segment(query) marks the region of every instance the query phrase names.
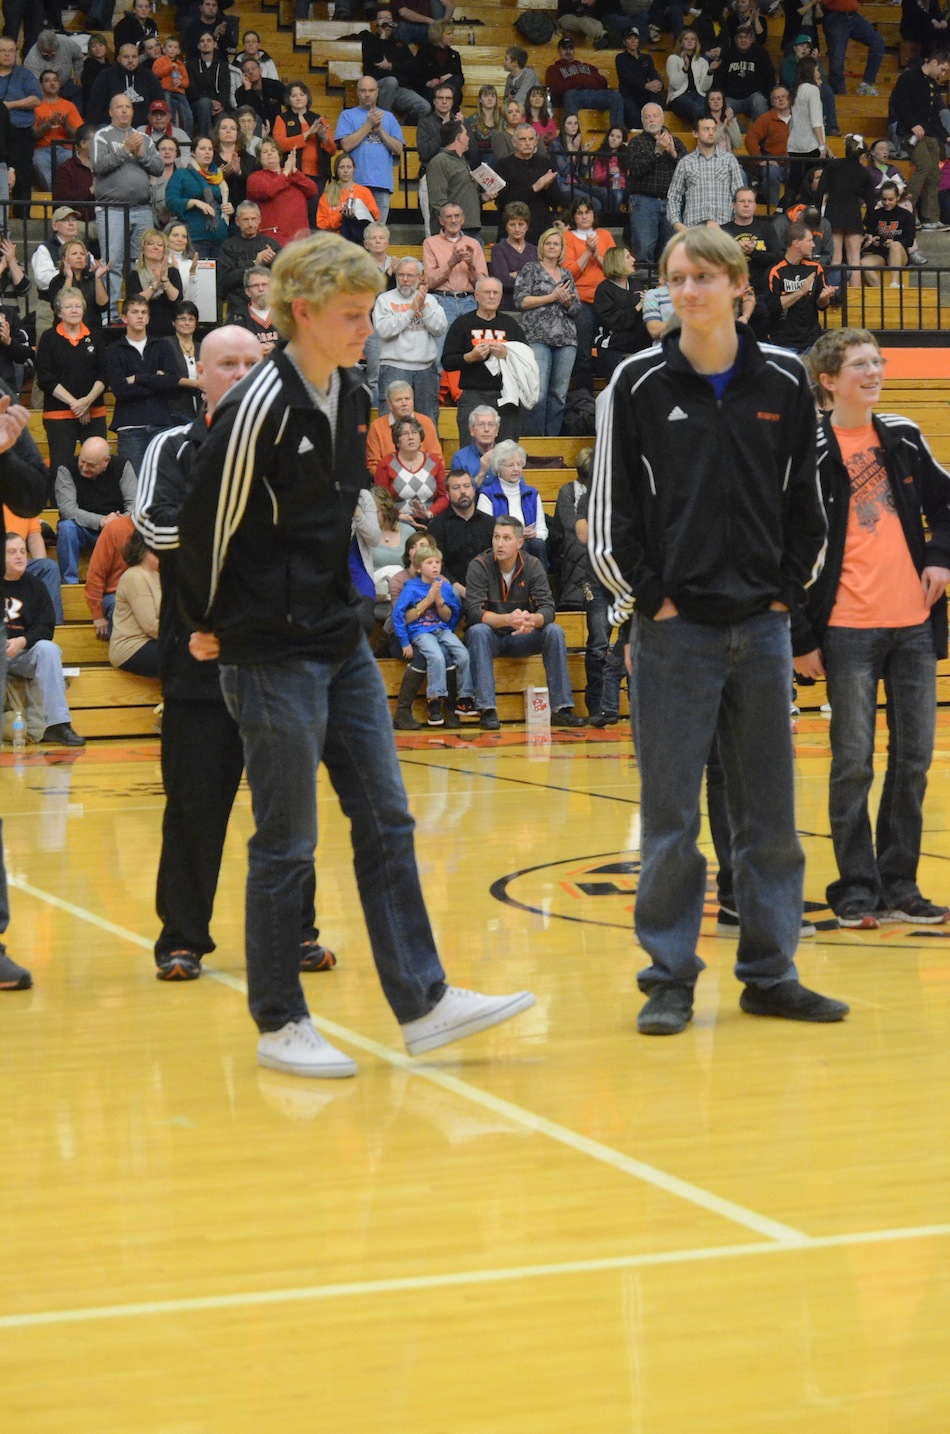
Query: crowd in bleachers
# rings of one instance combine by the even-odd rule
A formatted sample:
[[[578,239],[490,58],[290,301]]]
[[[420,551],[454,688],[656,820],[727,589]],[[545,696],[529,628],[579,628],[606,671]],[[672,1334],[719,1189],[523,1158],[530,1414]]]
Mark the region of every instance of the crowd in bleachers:
[[[148,606],[158,601],[156,565],[129,547],[134,490],[150,440],[171,427],[192,422],[200,410],[199,342],[211,316],[250,331],[265,358],[281,339],[267,301],[271,266],[295,234],[316,228],[337,232],[369,251],[385,278],[364,363],[379,418],[371,428],[367,474],[374,498],[354,518],[353,567],[370,611],[387,620],[412,567],[406,539],[435,534],[447,580],[463,605],[471,551],[450,552],[449,518],[468,527],[468,487],[478,515],[511,515],[558,602],[588,612],[588,710],[598,716],[608,642],[583,583],[578,592],[573,519],[584,484],[565,484],[556,529],[525,473],[521,437],[593,432],[593,390],[624,358],[654,342],[670,315],[669,296],[654,274],[664,242],[676,229],[713,220],[735,236],[749,258],[750,280],[738,316],[756,335],[805,353],[847,284],[902,284],[901,269],[927,263],[916,232],[950,228],[946,29],[938,4],[904,3],[899,33],[921,52],[900,75],[887,105],[887,138],[848,136],[843,155],[831,152],[849,38],[868,51],[857,93],[874,100],[885,43],[852,0],[824,3],[824,54],[814,7],[700,0],[692,7],[635,0],[561,0],[552,46],[526,48],[517,34],[496,52],[498,78],[467,99],[464,52],[455,46],[454,6],[433,0],[369,10],[350,43],[361,70],[352,103],[328,117],[305,79],[283,74],[230,0],[210,0],[153,15],[149,0],[136,0],[108,34],[105,12],[85,14],[102,32],[63,34],[51,7],[20,17],[7,5],[0,49],[0,203],[52,192],[41,242],[0,239],[0,381],[16,395],[30,378],[41,403],[49,459],[48,494],[59,510],[56,572],[36,527],[21,534],[29,571],[62,621],[59,583],[78,584],[82,554],[90,553],[86,592],[92,622],[118,668],[156,671]],[[401,244],[387,226],[410,141],[418,157],[418,228]],[[459,442],[442,451],[438,413],[454,402]],[[660,41],[671,49],[659,67],[645,47]],[[210,296],[200,261],[216,263]],[[335,17],[356,20],[355,6],[344,0]],[[113,606],[122,614],[121,641],[115,642]]]

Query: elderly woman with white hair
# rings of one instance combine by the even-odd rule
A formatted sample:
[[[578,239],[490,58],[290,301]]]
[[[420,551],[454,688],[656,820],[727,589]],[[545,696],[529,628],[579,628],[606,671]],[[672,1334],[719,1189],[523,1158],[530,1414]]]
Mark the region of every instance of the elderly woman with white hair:
[[[539,492],[525,482],[523,475],[527,459],[526,449],[511,440],[504,440],[493,447],[488,478],[480,486],[477,509],[494,517],[508,515],[519,519],[524,526],[525,550],[540,560],[545,568],[549,567],[546,543],[548,532],[547,522]]]

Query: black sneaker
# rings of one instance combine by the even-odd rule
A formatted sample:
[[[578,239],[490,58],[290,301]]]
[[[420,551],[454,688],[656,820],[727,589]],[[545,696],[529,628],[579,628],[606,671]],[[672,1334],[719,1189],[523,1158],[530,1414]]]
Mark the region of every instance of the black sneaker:
[[[80,736],[69,723],[61,723],[48,726],[41,739],[41,743],[49,743],[62,746],[75,747],[85,747],[85,739]]]
[[[836,914],[838,924],[840,928],[869,930],[878,928],[880,924],[879,914],[860,901],[852,901],[843,904]]]
[[[491,708],[482,710],[479,719],[480,727],[485,730],[496,731],[500,729],[501,725],[496,709]]]
[[[456,702],[455,709],[455,714],[462,719],[473,720],[477,720],[479,716],[478,710],[472,697],[462,697]]]
[[[950,909],[931,902],[919,894],[911,896],[892,907],[875,912],[878,922],[890,924],[904,923],[909,924],[940,925],[950,921]]]
[[[588,718],[588,725],[595,728],[600,729],[619,723],[619,712],[609,711],[602,711]]]
[[[161,958],[157,963],[156,978],[168,982],[180,982],[196,980],[201,976],[200,958],[191,950],[180,950],[171,952]]]
[[[849,1013],[849,1006],[844,1002],[826,997],[803,986],[796,980],[789,980],[767,987],[745,986],[739,1001],[741,1010],[749,1014],[813,1023],[830,1023],[842,1021]]]
[[[438,727],[444,725],[444,720],[442,712],[442,704],[440,699],[430,699],[428,702],[428,713],[427,724],[431,727]]]
[[[568,707],[555,710],[551,716],[551,727],[577,728],[587,726],[587,719],[575,712],[573,708]]]
[[[306,973],[319,972],[333,969],[338,964],[334,953],[314,940],[301,942],[299,971]]]
[[[693,988],[689,983],[675,982],[664,982],[655,986],[638,1015],[637,1027],[640,1034],[663,1035],[675,1034],[684,1031],[693,1016]]]
[[[737,939],[739,935],[740,925],[738,913],[730,908],[720,907],[717,914],[716,937],[727,939]],[[817,926],[803,915],[801,924],[800,939],[807,939],[813,937],[817,934]]]
[[[22,990],[29,989],[32,985],[32,978],[30,972],[12,960],[6,952],[0,946],[0,990]]]

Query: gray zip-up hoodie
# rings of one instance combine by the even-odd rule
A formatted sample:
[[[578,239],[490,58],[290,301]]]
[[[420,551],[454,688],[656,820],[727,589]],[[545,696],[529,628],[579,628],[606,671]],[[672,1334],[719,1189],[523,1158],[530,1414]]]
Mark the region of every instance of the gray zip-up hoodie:
[[[91,163],[95,178],[95,197],[98,204],[150,205],[153,196],[149,176],[163,174],[164,164],[151,139],[145,136],[141,154],[135,156],[125,148],[125,141],[132,128],[122,129],[110,125],[97,130],[93,138],[91,153]]]

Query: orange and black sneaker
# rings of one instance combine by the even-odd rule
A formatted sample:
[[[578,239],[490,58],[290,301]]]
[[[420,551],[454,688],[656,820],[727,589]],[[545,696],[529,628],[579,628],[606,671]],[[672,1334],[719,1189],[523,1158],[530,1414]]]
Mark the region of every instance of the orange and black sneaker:
[[[157,962],[156,979],[169,982],[179,982],[197,980],[201,974],[200,958],[191,950],[183,949],[167,953]]]
[[[334,954],[315,940],[301,941],[300,971],[304,973],[326,971],[333,969],[337,964],[337,960]]]

